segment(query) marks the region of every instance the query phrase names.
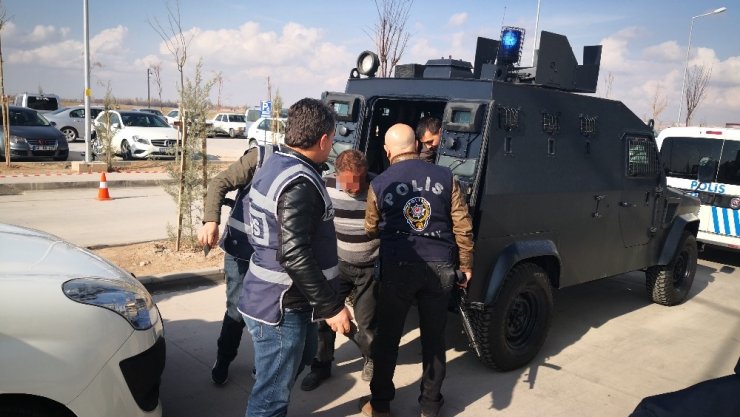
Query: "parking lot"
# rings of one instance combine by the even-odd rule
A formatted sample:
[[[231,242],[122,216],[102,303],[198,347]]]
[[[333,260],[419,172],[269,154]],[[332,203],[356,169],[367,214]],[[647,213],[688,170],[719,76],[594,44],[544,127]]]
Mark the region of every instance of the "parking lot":
[[[558,291],[555,296],[556,316],[548,338],[541,352],[529,366],[507,373],[497,373],[482,366],[468,349],[457,317],[451,314],[448,323],[448,370],[443,391],[445,398],[442,417],[495,415],[508,416],[627,416],[643,397],[680,389],[704,380],[731,374],[740,354],[740,259],[734,254],[709,250],[702,255],[689,299],[678,307],[665,307],[650,303],[645,294],[644,273],[636,272]],[[229,383],[221,388],[209,381],[225,300],[223,284],[156,294],[156,299],[165,321],[168,357],[161,390],[161,399],[165,417],[207,416],[243,416],[252,380],[250,374],[252,366],[250,343],[246,331],[237,360],[232,364]],[[332,377],[313,392],[304,392],[295,386],[289,416],[344,416],[357,414],[357,398],[370,392],[367,383],[360,380],[361,361],[355,347],[340,335]],[[395,380],[397,392],[392,411],[398,416],[418,415],[417,400],[421,357],[416,317],[412,312],[407,322],[407,332],[403,338]]]

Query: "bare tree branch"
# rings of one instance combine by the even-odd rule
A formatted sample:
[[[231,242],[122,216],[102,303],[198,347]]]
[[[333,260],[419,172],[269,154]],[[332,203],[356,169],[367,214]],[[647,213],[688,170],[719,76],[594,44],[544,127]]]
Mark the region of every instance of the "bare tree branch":
[[[374,25],[371,32],[365,31],[374,42],[380,62],[379,73],[381,77],[388,77],[403,55],[407,46],[410,35],[406,30],[406,26],[410,13],[410,9],[414,0],[374,0],[378,17],[377,21]]]
[[[708,84],[711,78],[712,68],[704,65],[699,65],[691,68],[688,74],[685,93],[686,114],[685,125],[688,126],[694,113],[705,97]]]
[[[652,119],[657,123],[658,118],[666,108],[668,104],[667,97],[662,94],[662,86],[659,82],[656,86],[654,95],[651,104],[651,111]]]

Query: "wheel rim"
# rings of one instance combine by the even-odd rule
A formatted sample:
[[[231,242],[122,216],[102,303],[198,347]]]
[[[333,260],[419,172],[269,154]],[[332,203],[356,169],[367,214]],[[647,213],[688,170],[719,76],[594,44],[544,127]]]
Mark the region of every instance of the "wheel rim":
[[[676,260],[673,270],[673,282],[674,288],[679,288],[687,280],[690,273],[689,266],[689,253],[685,250],[681,252]]]
[[[235,137],[235,133],[233,129],[229,129],[229,135],[232,139],[233,138]]]
[[[76,140],[76,133],[71,129],[63,129],[62,132],[64,134],[67,141],[72,141]]]
[[[537,319],[539,315],[539,308],[536,295],[531,291],[524,290],[512,302],[507,315],[506,328],[506,341],[508,346],[512,349],[516,350],[527,346],[530,338],[534,331]]]
[[[121,151],[123,159],[127,160],[131,158],[130,149],[130,148],[127,142],[124,141],[121,145]]]

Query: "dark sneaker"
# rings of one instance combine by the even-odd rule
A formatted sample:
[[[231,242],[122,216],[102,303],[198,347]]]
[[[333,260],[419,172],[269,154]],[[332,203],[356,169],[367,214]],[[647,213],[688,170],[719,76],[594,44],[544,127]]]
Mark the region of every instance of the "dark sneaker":
[[[229,363],[224,361],[217,360],[213,366],[211,374],[213,382],[217,385],[222,385],[226,383],[228,379],[228,371]]]
[[[301,383],[301,389],[304,391],[310,391],[316,389],[322,382],[330,377],[331,373],[329,368],[325,369],[312,369],[304,378]]]
[[[372,380],[373,372],[373,362],[371,359],[367,359],[364,364],[361,375],[361,379],[364,381],[368,381],[368,382]]]

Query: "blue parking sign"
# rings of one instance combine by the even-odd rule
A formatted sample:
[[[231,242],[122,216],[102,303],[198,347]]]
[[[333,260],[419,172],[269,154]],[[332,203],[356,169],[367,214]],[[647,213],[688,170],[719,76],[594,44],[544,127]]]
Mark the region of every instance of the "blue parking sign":
[[[260,104],[261,110],[261,116],[264,117],[271,117],[272,113],[272,102],[268,100],[261,100]]]

